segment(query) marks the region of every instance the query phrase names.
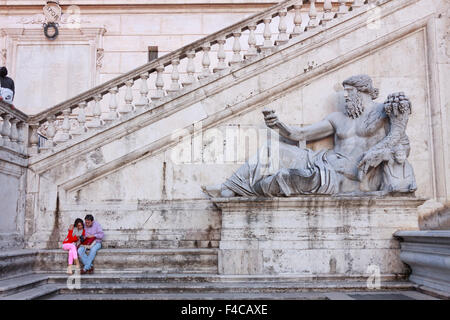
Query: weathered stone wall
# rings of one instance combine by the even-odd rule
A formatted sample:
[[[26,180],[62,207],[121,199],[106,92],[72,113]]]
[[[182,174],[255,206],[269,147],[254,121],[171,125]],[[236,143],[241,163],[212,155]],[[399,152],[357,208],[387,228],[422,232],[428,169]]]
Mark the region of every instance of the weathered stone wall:
[[[213,200],[222,210],[223,217],[222,232],[219,254],[219,274],[300,274],[333,277],[370,274],[376,270],[381,275],[390,275],[405,276],[409,272],[400,259],[399,241],[393,239],[393,233],[399,230],[418,229],[417,208],[424,201],[412,198],[386,198],[364,197],[358,198],[344,197],[338,198],[317,196],[313,197],[290,198],[270,200],[238,198]]]
[[[21,248],[24,246],[24,227],[25,205],[26,177],[26,168],[27,162],[25,158],[1,146],[0,146],[0,208],[0,250],[6,249]]]
[[[338,26],[304,42],[300,41],[276,53],[207,84],[196,84],[195,90],[165,104],[156,110],[146,112],[91,138],[75,143],[71,148],[57,150],[51,155],[42,155],[31,158],[27,213],[27,240],[30,247],[55,247],[65,234],[67,226],[75,218],[92,212],[105,228],[107,237],[104,245],[119,246],[135,245],[146,246],[184,246],[217,247],[220,238],[221,212],[213,208],[200,186],[222,182],[240,165],[234,161],[217,162],[213,146],[230,148],[232,139],[226,137],[226,133],[237,134],[237,139],[253,135],[251,129],[264,129],[261,109],[268,107],[275,109],[281,120],[292,125],[302,125],[314,123],[342,105],[341,82],[353,74],[366,73],[373,77],[376,86],[380,88],[379,102],[383,102],[389,93],[403,91],[412,100],[413,110],[407,132],[411,142],[411,155],[409,159],[416,173],[419,197],[448,199],[448,143],[446,110],[449,106],[444,92],[449,74],[442,71],[445,66],[436,62],[439,45],[434,41],[442,35],[440,14],[447,2],[421,1],[392,1],[379,12],[381,19],[380,27],[366,24],[368,17],[363,16]],[[181,144],[176,130],[192,131],[202,125],[203,135],[190,136]],[[231,160],[235,156],[243,161],[256,150],[243,148],[240,153],[232,147]],[[310,144],[315,149],[331,146],[332,140]],[[178,163],[180,150],[189,155],[185,163]]]

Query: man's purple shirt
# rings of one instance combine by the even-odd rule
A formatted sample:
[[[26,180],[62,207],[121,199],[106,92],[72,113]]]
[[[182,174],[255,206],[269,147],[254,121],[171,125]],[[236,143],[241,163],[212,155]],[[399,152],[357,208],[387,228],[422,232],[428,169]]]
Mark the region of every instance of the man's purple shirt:
[[[101,225],[95,221],[94,221],[91,227],[85,227],[85,232],[86,236],[92,235],[96,237],[96,242],[101,243],[102,239],[103,239],[104,235]]]

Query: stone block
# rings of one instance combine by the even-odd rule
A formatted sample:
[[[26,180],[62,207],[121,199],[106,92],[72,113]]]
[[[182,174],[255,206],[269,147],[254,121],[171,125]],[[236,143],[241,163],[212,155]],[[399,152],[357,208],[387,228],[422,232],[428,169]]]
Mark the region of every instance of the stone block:
[[[33,271],[36,255],[37,257],[37,251],[33,250],[8,250],[0,252],[0,279],[4,279],[30,273]]]
[[[222,225],[219,255],[219,273],[224,274],[280,274],[335,275],[346,276],[367,274],[370,267],[376,267],[382,275],[406,275],[407,271],[399,256],[399,245],[392,235],[399,230],[418,230],[418,218],[417,209],[424,201],[416,198],[394,197],[385,198],[367,197],[356,198],[316,196],[312,197],[263,199],[247,198],[212,199],[214,203],[222,210]]]

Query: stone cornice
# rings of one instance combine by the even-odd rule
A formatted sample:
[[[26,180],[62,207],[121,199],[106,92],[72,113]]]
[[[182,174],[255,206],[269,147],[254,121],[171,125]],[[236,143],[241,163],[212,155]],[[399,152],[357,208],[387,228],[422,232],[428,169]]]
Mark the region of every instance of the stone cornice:
[[[61,6],[76,5],[100,6],[109,5],[158,5],[195,5],[204,4],[208,5],[221,4],[271,4],[275,4],[279,1],[273,0],[188,0],[190,1],[182,0],[152,0],[151,3],[147,0],[99,0],[95,1],[91,0],[62,0],[59,2]],[[46,2],[42,0],[0,0],[0,5],[13,7],[20,6],[42,6]]]
[[[286,198],[247,198],[243,197],[227,198],[215,198],[211,199],[213,203],[217,205],[220,209],[225,209],[228,211],[232,211],[236,210],[242,212],[247,208],[282,209],[298,209],[302,207],[306,208],[315,207],[372,207],[372,206],[388,208],[416,208],[424,203],[425,199],[410,197],[391,197],[369,196],[363,196],[359,197],[342,195],[333,197],[327,196],[313,195],[309,196]]]
[[[395,236],[403,240],[408,242],[427,243],[438,243],[436,242],[444,243],[450,246],[450,230],[425,230],[421,231],[399,231],[395,233]]]
[[[27,122],[29,119],[28,115],[27,115],[21,111],[13,107],[12,105],[5,102],[4,101],[0,101],[0,112],[6,112],[12,115],[16,118],[24,122]]]

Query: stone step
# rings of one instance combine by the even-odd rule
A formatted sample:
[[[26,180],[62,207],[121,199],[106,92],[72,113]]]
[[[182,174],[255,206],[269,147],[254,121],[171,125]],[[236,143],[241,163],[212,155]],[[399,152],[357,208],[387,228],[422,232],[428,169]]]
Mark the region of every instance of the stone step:
[[[14,277],[22,275],[29,274],[33,272],[35,260],[37,256],[37,250],[31,250],[19,249],[17,250],[0,251],[0,280]]]
[[[206,274],[129,274],[118,273],[82,275],[77,283],[80,288],[70,289],[67,284],[68,276],[63,274],[32,274],[0,281],[0,289],[2,293],[1,300],[55,299],[65,299],[84,300],[90,297],[97,300],[112,299],[138,299],[142,300],[161,299],[212,299],[212,297],[219,299],[326,299],[334,291],[334,296],[350,292],[373,292],[392,291],[399,292],[415,290],[415,285],[406,281],[381,281],[381,288],[377,290],[369,290],[364,280],[357,277],[337,280],[328,278],[321,279],[308,276],[226,276]]]
[[[271,293],[236,294],[234,293],[182,293],[160,294],[89,294],[85,295],[75,294],[53,295],[45,299],[48,300],[328,300],[327,294],[321,293],[307,292],[309,293],[289,293],[285,294],[283,293],[275,295]]]
[[[3,280],[0,281],[0,297],[4,297],[37,287],[37,286],[48,283],[49,276],[44,274],[35,274],[31,273],[33,274],[29,274]]]
[[[27,290],[14,294],[3,297],[0,297],[0,300],[35,300],[40,299],[53,294],[56,294],[60,288],[60,286],[53,284],[44,284],[46,285],[41,285],[31,289]]]
[[[365,300],[369,298],[372,300],[439,300],[430,296],[413,291],[397,291],[386,291],[368,292],[364,291],[342,292],[331,291],[329,292],[312,292],[290,293],[237,293],[190,293],[146,294],[88,294],[84,295],[76,294],[52,295],[45,298],[47,300],[215,300],[307,300]]]
[[[79,288],[75,290],[69,289],[65,284],[54,284],[61,287],[57,294],[79,294],[83,295],[94,294],[164,294],[183,293],[188,294],[213,293],[217,294],[230,293],[238,294],[271,293],[273,294],[286,293],[319,292],[340,291],[361,291],[368,290],[365,282],[361,282],[343,281],[339,282],[333,281],[322,281],[287,283],[262,282],[256,283],[251,282],[229,283],[156,283],[106,283],[98,284],[86,283],[81,279]],[[396,282],[392,283],[382,283],[380,290],[412,290],[415,286],[408,282]]]
[[[292,284],[290,283],[339,282],[349,281],[353,283],[366,283],[367,277],[362,276],[349,276],[345,277],[339,276],[328,276],[288,275],[228,275],[206,274],[153,274],[146,272],[132,272],[126,273],[106,272],[97,272],[94,274],[88,274],[80,276],[84,284],[117,284],[124,283],[128,284],[139,283],[285,283]],[[49,282],[54,283],[66,283],[68,276],[65,274],[48,274]],[[398,278],[397,275],[381,276],[381,282],[391,283],[394,282],[403,282],[407,279]]]
[[[99,273],[111,271],[130,272],[167,273],[198,273],[217,274],[218,270],[218,264],[217,249],[102,249],[98,251],[94,264],[96,272]],[[46,272],[66,272],[68,252],[62,250],[40,250],[35,263],[34,269]]]

